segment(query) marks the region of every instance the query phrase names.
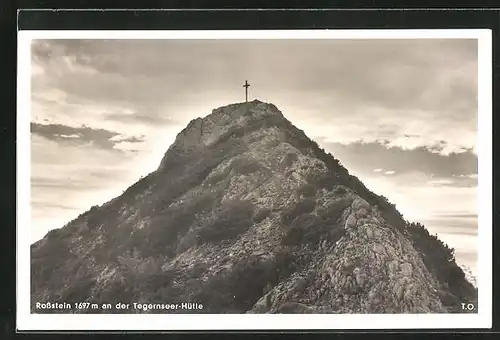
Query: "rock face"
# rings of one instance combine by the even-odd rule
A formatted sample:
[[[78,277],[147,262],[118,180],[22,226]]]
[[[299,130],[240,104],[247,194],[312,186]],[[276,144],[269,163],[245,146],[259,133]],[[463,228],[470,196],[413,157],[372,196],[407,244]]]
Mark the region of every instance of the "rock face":
[[[460,312],[460,302],[477,303],[477,292],[454,261],[453,250],[428,233],[422,225],[407,222],[386,199],[371,192],[331,155],[326,153],[287,120],[274,105],[257,101],[220,107],[202,119],[195,119],[180,133],[165,155],[158,169],[129,188],[122,195],[99,207],[95,206],[62,228],[50,232],[40,241],[32,245],[32,312],[49,312],[33,308],[37,302],[100,303],[198,303],[204,306],[195,313],[431,313]],[[189,310],[155,310],[154,313],[189,313]],[[101,309],[73,312],[107,312]],[[143,312],[135,308],[118,312]]]

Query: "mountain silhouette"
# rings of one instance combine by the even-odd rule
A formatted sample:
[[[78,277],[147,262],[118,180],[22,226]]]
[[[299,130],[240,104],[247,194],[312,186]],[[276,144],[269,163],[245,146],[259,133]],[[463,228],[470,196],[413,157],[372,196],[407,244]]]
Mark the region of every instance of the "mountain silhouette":
[[[50,231],[44,238],[31,246],[31,304],[33,313],[326,313],[438,313],[461,312],[461,303],[477,303],[477,291],[456,263],[453,250],[427,231],[422,224],[408,222],[387,199],[368,190],[363,183],[283,116],[275,105],[256,100],[217,108],[205,117],[192,120],[178,135],[162,159],[158,169],[129,187],[123,194],[100,206],[95,206],[62,228]],[[85,304],[79,309],[40,308],[39,303]],[[131,304],[127,309],[84,308],[94,303]],[[182,309],[167,307],[176,304],[184,304]]]

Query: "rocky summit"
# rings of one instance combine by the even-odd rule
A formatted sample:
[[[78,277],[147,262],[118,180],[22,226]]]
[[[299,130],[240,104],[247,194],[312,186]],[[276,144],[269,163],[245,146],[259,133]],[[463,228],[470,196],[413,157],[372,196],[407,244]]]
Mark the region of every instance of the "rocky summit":
[[[256,100],[220,107],[206,117],[192,120],[169,148],[157,169],[131,186],[120,196],[100,206],[95,206],[62,228],[50,231],[44,238],[31,246],[32,312],[61,312],[58,308],[40,309],[40,303],[65,303],[75,307],[69,312],[106,313],[434,313],[461,312],[461,303],[477,303],[477,291],[454,261],[454,251],[419,224],[408,222],[387,199],[368,190],[363,183],[283,116],[275,105]],[[131,304],[129,309],[83,308],[95,304]],[[146,304],[167,304],[160,311]],[[169,308],[177,304],[196,308]]]

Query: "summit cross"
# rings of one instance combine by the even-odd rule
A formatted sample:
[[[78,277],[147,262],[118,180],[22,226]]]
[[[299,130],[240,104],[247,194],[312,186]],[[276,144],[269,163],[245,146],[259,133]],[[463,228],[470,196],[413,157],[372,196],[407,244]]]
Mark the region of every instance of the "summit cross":
[[[245,84],[242,86],[245,87],[245,102],[248,102],[248,88],[250,85],[247,80],[245,80]]]

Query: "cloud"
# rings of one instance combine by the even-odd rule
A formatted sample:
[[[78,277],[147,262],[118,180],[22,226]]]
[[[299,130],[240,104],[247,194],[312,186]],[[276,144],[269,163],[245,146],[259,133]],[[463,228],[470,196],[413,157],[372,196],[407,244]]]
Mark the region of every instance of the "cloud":
[[[436,215],[435,216],[439,218],[443,218],[462,219],[476,219],[477,221],[478,215],[479,214],[464,213],[457,212],[453,213],[443,213]]]
[[[31,206],[40,209],[50,209],[71,210],[77,210],[80,208],[70,205],[53,202],[39,201],[34,200],[31,202]]]
[[[349,143],[363,136],[366,141],[385,139],[397,146],[431,146],[440,140],[447,143],[443,152],[459,151],[461,147],[475,148],[477,111],[477,41],[464,39],[349,40],[165,40],[36,40],[32,45],[32,58],[38,70],[33,80],[34,93],[47,88],[64,92],[68,103],[98,104],[109,108],[99,114],[106,119],[119,121],[125,124],[139,123],[151,126],[185,122],[208,113],[214,107],[242,100],[241,82],[248,77],[252,85],[250,95],[277,104],[290,119],[312,136],[326,137],[333,142]],[[124,112],[135,112],[131,116]]]
[[[467,223],[466,221],[458,220],[447,220],[447,221],[440,219],[434,220],[428,219],[430,220],[423,220],[424,225],[428,226],[433,225],[440,226],[432,228],[432,230],[436,230],[436,233],[441,234],[457,235],[468,236],[477,236],[478,230],[477,226],[477,222],[475,223]]]
[[[110,131],[103,129],[94,129],[86,126],[80,127],[73,127],[60,124],[45,124],[47,125],[31,122],[31,132],[48,139],[61,143],[72,143],[73,145],[86,144],[110,150],[118,150],[115,146],[121,142],[136,143],[140,143],[144,141],[134,136],[130,137],[122,137],[119,133]],[[120,136],[119,140],[115,139]]]
[[[478,219],[477,215],[471,214],[467,212],[447,213],[437,214],[421,220],[422,224],[431,226],[432,231],[439,233],[451,234],[466,235],[477,236],[478,232]]]
[[[458,153],[452,153],[445,155],[438,153],[434,149],[426,147],[419,147],[412,149],[404,149],[401,147],[386,145],[380,142],[356,142],[348,144],[321,142],[321,139],[318,143],[342,162],[349,169],[353,169],[357,172],[367,174],[371,173],[386,174],[418,172],[433,177],[434,184],[447,185],[457,184],[458,185],[471,185],[477,182],[477,174],[478,168],[477,157],[473,152],[469,150]],[[388,169],[384,173],[382,169]]]
[[[99,188],[99,184],[91,182],[93,181],[80,179],[80,180],[73,178],[68,178],[65,180],[58,178],[36,177],[31,177],[31,186],[38,188],[56,189],[71,190],[84,190],[95,189]]]
[[[172,125],[180,123],[169,117],[149,116],[135,113],[127,114],[109,113],[111,114],[104,114],[103,118],[111,120],[118,121],[128,124],[134,124],[141,123],[146,125],[150,125],[154,126],[159,125]]]
[[[440,187],[448,186],[459,187],[467,187],[476,188],[478,184],[477,176],[475,177],[471,175],[472,176],[454,176],[451,178],[440,178],[434,179],[429,181],[429,184]]]
[[[119,152],[113,149],[97,147],[87,144],[62,142],[53,138],[49,139],[35,132],[31,137],[31,176],[30,183],[31,209],[33,216],[33,227],[32,234],[35,240],[43,236],[48,230],[61,227],[69,221],[96,204],[101,204],[118,195],[139,178],[140,174],[130,170],[138,168],[138,164],[142,165],[146,160],[143,155],[137,155],[133,153]]]
[[[126,142],[131,143],[140,143],[144,142],[143,138],[146,136],[142,135],[141,134],[140,138],[135,136],[128,137],[121,135],[116,135],[112,137],[108,140],[115,142],[116,143]]]
[[[66,135],[63,134],[59,135],[59,137],[64,138],[80,138],[80,135],[76,134]]]
[[[135,122],[151,125],[163,123],[171,124],[171,120],[165,118],[172,112],[182,117],[190,103],[198,107],[197,101],[206,100],[209,105],[214,87],[223,85],[215,83],[211,86],[206,83],[211,77],[204,79],[204,69],[208,70],[206,63],[202,63],[169,48],[169,44],[133,41],[65,40],[39,40],[33,42],[32,57],[35,64],[44,69],[45,73],[32,79],[34,95],[49,88],[55,91],[64,92],[66,105],[96,105],[108,107],[98,114],[106,119],[121,121],[128,124]],[[188,65],[186,60],[191,60],[194,64]],[[214,107],[206,107],[207,112]],[[134,111],[134,115],[126,114]],[[183,121],[193,117],[187,117]]]

